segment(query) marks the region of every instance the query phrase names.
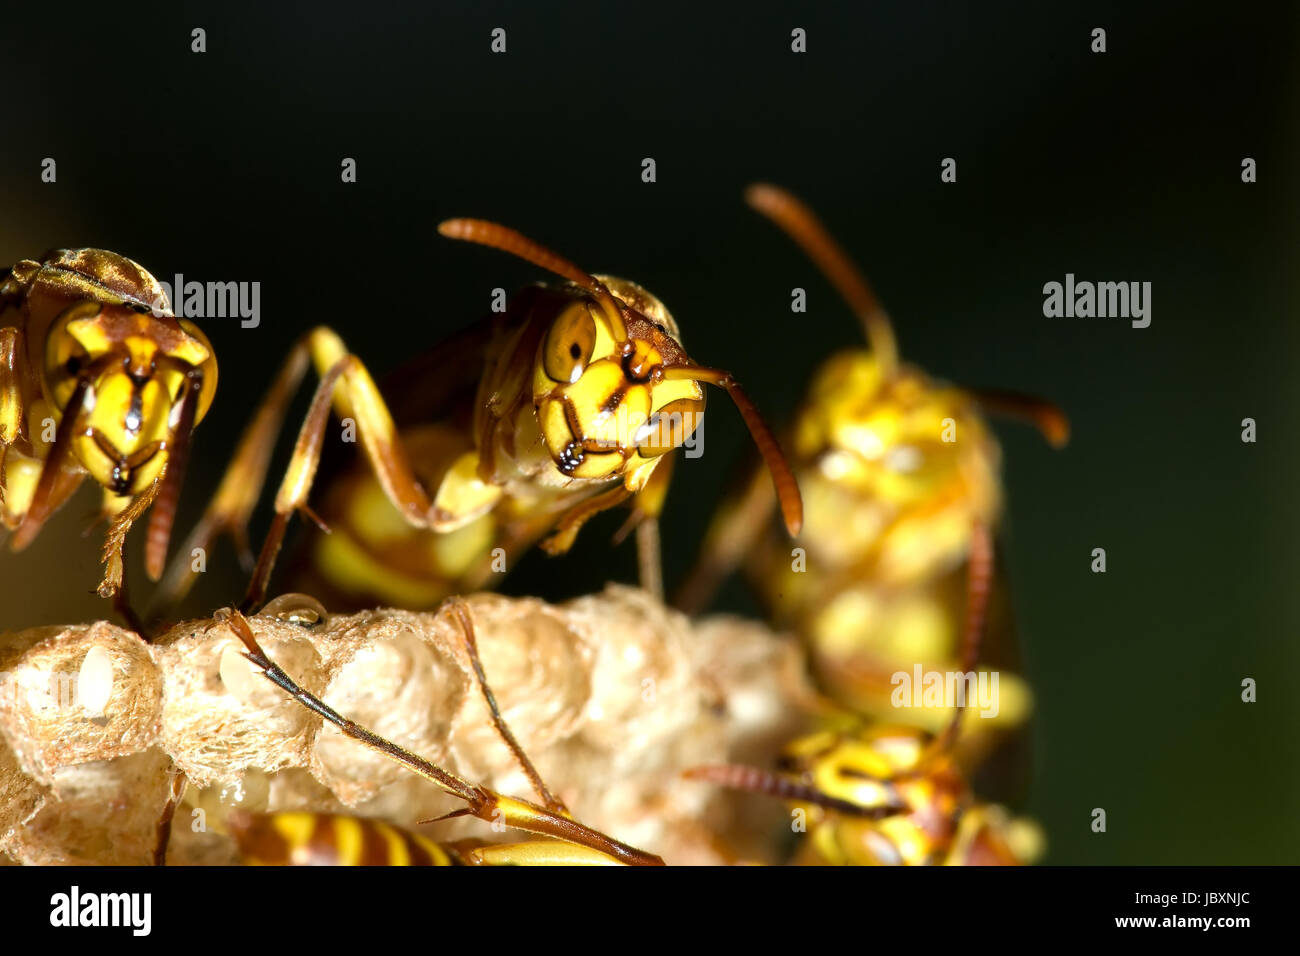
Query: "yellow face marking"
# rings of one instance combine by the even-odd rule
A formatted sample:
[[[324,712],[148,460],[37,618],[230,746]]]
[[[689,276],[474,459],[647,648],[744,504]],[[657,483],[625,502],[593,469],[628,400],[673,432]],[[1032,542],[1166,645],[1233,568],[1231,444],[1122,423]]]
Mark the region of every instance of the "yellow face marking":
[[[664,364],[664,356],[650,339],[634,336],[629,340],[630,352],[624,357],[601,310],[585,300],[568,306],[553,323],[539,350],[533,373],[534,403],[542,439],[558,471],[571,478],[607,478],[629,474],[629,460],[633,453],[644,450],[643,458],[657,456],[685,442],[696,429],[704,408],[702,386],[690,380],[652,381],[656,369]],[[670,414],[661,428],[654,415],[666,409]],[[674,412],[681,421],[671,420]]]
[[[637,431],[648,421],[651,403],[649,389],[643,385],[630,383],[617,363],[606,360],[591,366],[578,382],[560,391],[569,405],[568,416],[576,426],[573,438],[598,444],[604,451],[624,448],[631,444]]]
[[[178,404],[186,384],[183,367],[159,362],[168,356],[204,370],[204,383],[194,421],[201,419],[215,392],[216,364],[209,346],[193,326],[179,330],[151,314],[113,308],[95,300],[73,305],[50,331],[46,344],[44,379],[55,417],[61,420],[80,380],[91,367],[98,370],[86,393],[85,414],[78,420],[73,439],[73,455],[98,483],[116,495],[136,495],[146,489],[164,470]]]
[[[183,341],[176,347],[170,350],[166,354],[190,365],[198,367],[211,358],[211,350],[195,338],[191,337]]]
[[[166,460],[166,445],[172,436],[170,418],[174,405],[170,386],[180,387],[180,374],[172,372],[156,375],[140,385],[119,367],[99,375],[94,384],[88,413],[84,415],[74,441],[74,450],[78,459],[97,482],[119,494],[138,494],[159,474]]]
[[[572,478],[600,478],[613,476],[622,470],[625,460],[624,452],[634,448],[634,436],[648,418],[650,409],[650,391],[644,386],[629,383],[620,365],[611,358],[593,362],[572,384],[556,385],[539,365],[534,385],[544,390],[535,401],[542,436],[548,451],[562,473]]]
[[[89,355],[100,355],[107,351],[111,344],[104,324],[99,321],[99,316],[96,314],[90,317],[75,319],[69,322],[66,327],[67,332]]]

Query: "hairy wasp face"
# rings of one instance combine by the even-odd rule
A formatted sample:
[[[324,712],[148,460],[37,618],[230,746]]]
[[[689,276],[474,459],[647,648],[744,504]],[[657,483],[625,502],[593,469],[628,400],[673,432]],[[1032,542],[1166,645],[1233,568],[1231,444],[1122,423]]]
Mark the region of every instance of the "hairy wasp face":
[[[167,459],[167,449],[177,427],[188,371],[201,368],[205,376],[195,415],[195,424],[207,412],[216,388],[216,360],[206,337],[192,323],[144,306],[144,295],[153,294],[157,284],[148,276],[152,289],[142,289],[140,298],[122,298],[106,287],[99,297],[77,300],[59,313],[46,334],[42,387],[58,418],[77,416],[71,438],[73,455],[98,483],[118,495],[138,495],[159,475]],[[113,254],[82,249],[78,254],[83,270],[123,270],[127,265],[147,276],[140,267]],[[69,271],[70,279],[51,269],[64,287],[82,291],[95,286],[96,275]],[[153,302],[159,310],[167,305],[159,292]]]
[[[625,316],[627,340],[619,344],[598,301],[580,291],[556,314],[541,344],[534,372],[533,395],[543,438],[556,467],[569,478],[605,478],[623,474],[687,442],[699,426],[705,405],[702,386],[691,380],[662,378],[662,369],[689,361],[676,337],[678,328],[660,301],[632,282],[599,276],[630,309]]]
[[[872,352],[852,349],[834,356],[819,370],[793,431],[793,452],[807,508],[808,541],[816,542],[821,562],[843,568],[870,559],[889,580],[911,580],[949,566],[964,554],[972,521],[993,522],[999,510],[998,448],[971,399],[958,389],[938,385],[908,366],[886,376]]]

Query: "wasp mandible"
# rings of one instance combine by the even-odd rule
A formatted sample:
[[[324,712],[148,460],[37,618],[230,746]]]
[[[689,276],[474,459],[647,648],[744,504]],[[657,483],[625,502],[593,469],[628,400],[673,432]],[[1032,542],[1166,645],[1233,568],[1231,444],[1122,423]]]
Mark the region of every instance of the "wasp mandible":
[[[667,489],[673,452],[689,439],[703,421],[705,383],[721,387],[733,398],[767,466],[788,532],[796,535],[802,523],[802,503],[793,474],[770,430],[731,373],[692,362],[680,344],[677,324],[660,301],[634,282],[591,274],[514,230],[482,219],[452,219],[439,225],[441,235],[505,251],[559,276],[564,282],[533,286],[514,297],[504,312],[462,334],[416,363],[407,385],[440,395],[434,405],[440,417],[401,431],[367,369],[331,329],[317,327],[301,340],[246,433],[212,504],[186,546],[203,546],[223,530],[241,539],[265,477],[267,458],[286,404],[310,361],[322,376],[275,500],[275,518],[257,562],[244,607],[261,601],[290,517],[298,510],[322,523],[307,506],[331,409],[354,424],[370,475],[325,512],[333,533],[321,540],[317,563],[332,583],[408,607],[435,604],[445,596],[482,587],[498,554],[514,555],[537,541],[552,555],[568,550],[585,521],[632,498],[635,505],[627,527],[637,527],[643,585],[660,590],[656,523]],[[192,575],[179,563],[166,588],[174,598],[183,593]]]
[[[163,572],[193,428],[204,418],[218,385],[216,359],[209,341],[193,323],[173,315],[159,282],[137,262],[101,249],[54,250],[40,261],[22,260],[0,276],[0,521],[13,532],[11,547],[18,551],[30,544],[47,520],[88,476],[104,489],[102,512],[110,521],[104,553],[105,571],[98,593],[114,599],[120,613],[135,622],[123,592],[123,546],[128,529],[151,506],[145,554],[148,573],[155,581]]]

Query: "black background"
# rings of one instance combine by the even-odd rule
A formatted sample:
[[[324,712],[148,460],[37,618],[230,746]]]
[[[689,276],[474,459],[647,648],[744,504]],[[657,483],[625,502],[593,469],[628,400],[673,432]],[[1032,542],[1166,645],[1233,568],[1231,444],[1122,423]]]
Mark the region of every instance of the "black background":
[[[33,5],[6,10],[0,35],[6,102],[0,165],[0,259],[9,263],[56,246],[101,246],[132,256],[160,277],[262,282],[262,325],[245,331],[234,318],[203,323],[222,364],[218,400],[198,433],[181,526],[196,518],[243,424],[292,341],[313,323],[332,324],[379,374],[485,312],[493,286],[515,289],[542,276],[507,256],[440,240],[434,225],[452,214],[498,219],[548,243],[586,268],[636,278],[667,302],[697,360],[733,369],[773,419],[789,414],[815,366],[836,348],[860,344],[859,327],[790,243],[740,202],[744,184],[766,178],[801,193],[866,268],[894,318],[905,358],[954,382],[1034,391],[1063,405],[1075,425],[1070,448],[1052,453],[1029,429],[1001,425],[1009,508],[1002,541],[1028,675],[1037,695],[1034,779],[1024,808],[1046,826],[1051,862],[1232,863],[1297,861],[1296,635],[1295,386],[1297,17],[1292,6],[1193,4],[902,4],[886,9],[749,3],[726,10],[653,4],[324,4]],[[66,622],[104,614],[93,596],[99,536],[78,538],[97,502],[79,496],[23,555],[0,554],[0,627]],[[746,436],[736,414],[714,395],[705,456],[678,469],[664,531],[669,580],[683,572]],[[631,547],[609,552],[616,516],[587,530],[567,560],[530,557],[506,589],[559,598],[634,577]],[[1044,319],[1041,286],[1070,272],[1082,279],[1153,282],[1153,325],[1140,331],[1117,319]],[[243,583],[224,547],[195,602],[196,613],[233,601]],[[809,289],[810,313],[792,319],[788,298],[793,285]],[[721,606],[752,611],[742,587],[732,584]],[[790,53],[792,27],[808,30],[808,54]],[[1107,548],[1108,573],[1089,573],[1092,548]],[[939,161],[957,158],[958,183],[940,183]],[[1092,807],[1108,810],[1108,833],[1089,832]],[[1240,702],[1240,681],[1259,680],[1259,703]],[[1108,30],[1108,53],[1090,53],[1091,29]],[[492,55],[489,32],[505,27],[509,52]],[[359,182],[340,182],[342,157],[357,159]],[[1259,183],[1240,182],[1244,156],[1258,160]],[[39,181],[44,156],[58,160],[57,184]],[[1239,441],[1245,416],[1258,420],[1258,444]],[[208,53],[189,52],[193,27],[206,28]],[[656,159],[658,182],[641,182],[641,158]]]

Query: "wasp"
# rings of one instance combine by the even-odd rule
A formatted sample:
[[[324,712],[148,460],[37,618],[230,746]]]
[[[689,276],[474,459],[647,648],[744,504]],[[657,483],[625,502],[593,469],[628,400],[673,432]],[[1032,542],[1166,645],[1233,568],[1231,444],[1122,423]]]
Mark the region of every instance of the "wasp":
[[[808,644],[813,671],[831,697],[856,711],[878,715],[890,712],[891,676],[917,662],[934,666],[951,659],[960,623],[961,569],[970,556],[973,527],[995,525],[1002,507],[998,446],[983,417],[984,410],[1001,411],[1032,420],[1056,447],[1068,440],[1068,423],[1058,410],[1036,399],[1007,392],[975,392],[941,384],[919,369],[901,361],[891,321],[868,282],[814,214],[790,193],[761,183],[746,190],[746,202],[784,230],[818,266],[861,321],[870,348],[847,349],[832,356],[816,372],[785,441],[807,511],[798,552],[770,533],[771,494],[753,478],[722,508],[707,533],[700,560],[676,598],[680,608],[700,610],[723,576],[741,564],[777,623],[798,632]],[[935,731],[948,719],[945,710],[917,713]]]
[[[786,527],[793,536],[802,524],[802,505],[793,474],[771,432],[731,372],[697,364],[683,350],[676,321],[658,299],[633,281],[592,274],[512,229],[479,219],[452,219],[439,225],[441,235],[506,251],[563,279],[516,294],[504,312],[454,338],[404,370],[397,395],[436,410],[401,430],[368,370],[331,329],[316,327],[299,342],[247,431],[212,504],[186,546],[204,547],[223,530],[245,543],[247,522],[266,474],[267,458],[288,400],[311,361],[321,378],[275,500],[275,517],[255,567],[245,608],[261,600],[291,515],[300,510],[333,533],[322,538],[315,552],[317,567],[337,587],[408,607],[432,606],[448,595],[478,589],[517,554],[537,541],[551,555],[565,552],[589,518],[632,499],[634,509],[624,530],[637,529],[642,582],[650,591],[660,591],[656,521],[664,503],[674,452],[694,436],[702,423],[706,384],[722,388],[733,399],[771,473]],[[327,500],[322,519],[307,506],[331,409],[354,426],[367,466]],[[180,563],[167,585],[173,600],[183,594],[192,574]]]
[[[239,847],[241,861],[247,865],[383,866],[528,865],[622,865],[619,860],[599,850],[563,841],[534,841],[512,844],[495,844],[466,840],[439,843],[405,828],[380,821],[346,815],[291,812],[264,814],[233,812],[225,823]]]
[[[237,609],[219,613],[217,620],[226,623],[245,646],[245,657],[269,679],[298,702],[334,725],[345,735],[423,777],[467,805],[438,819],[469,816],[544,836],[545,840],[509,845],[472,843],[436,844],[378,822],[305,815],[236,815],[229,823],[247,857],[261,862],[286,863],[325,859],[337,862],[377,862],[486,863],[663,865],[661,858],[630,846],[576,821],[562,802],[548,788],[504,720],[486,678],[477,649],[472,620],[467,606],[456,600],[450,605],[459,622],[463,648],[497,731],[529,779],[541,803],[510,797],[463,779],[349,720],[297,683],[265,654],[247,620]],[[352,839],[361,839],[361,848],[347,849]],[[385,850],[373,849],[377,839],[384,839]],[[330,834],[334,838],[331,846],[319,846]]]
[[[779,758],[777,772],[741,765],[703,766],[685,771],[688,777],[743,790],[771,795],[791,801],[807,835],[796,856],[796,863],[842,865],[1012,865],[1031,861],[1038,854],[1036,828],[1026,821],[1012,821],[1001,807],[977,802],[953,752],[965,721],[967,701],[962,697],[946,727],[938,735],[917,727],[872,722],[850,713],[830,720],[827,727],[789,743]],[[991,546],[986,529],[976,524],[971,530],[973,546],[965,619],[960,644],[960,668],[969,672],[978,658],[992,571]]]
[[[781,798],[790,801],[807,831],[794,861],[806,865],[1016,865],[1032,862],[1038,852],[1036,830],[1028,821],[1012,820],[1002,807],[977,801],[951,754],[935,748],[936,737],[916,727],[864,723],[852,728],[821,731],[794,741],[783,753],[777,772],[733,765],[692,768],[688,777]]]
[[[164,290],[149,272],[128,258],[100,249],[55,250],[39,260],[22,260],[0,275],[0,522],[13,532],[10,546],[17,552],[31,543],[51,515],[68,500],[87,476],[103,488],[102,512],[109,520],[100,595],[114,599],[121,614],[134,623],[123,589],[123,547],[130,526],[152,506],[146,538],[145,565],[152,580],[162,575],[193,430],[206,414],[217,388],[217,363],[211,344],[196,325],[171,313]]]

